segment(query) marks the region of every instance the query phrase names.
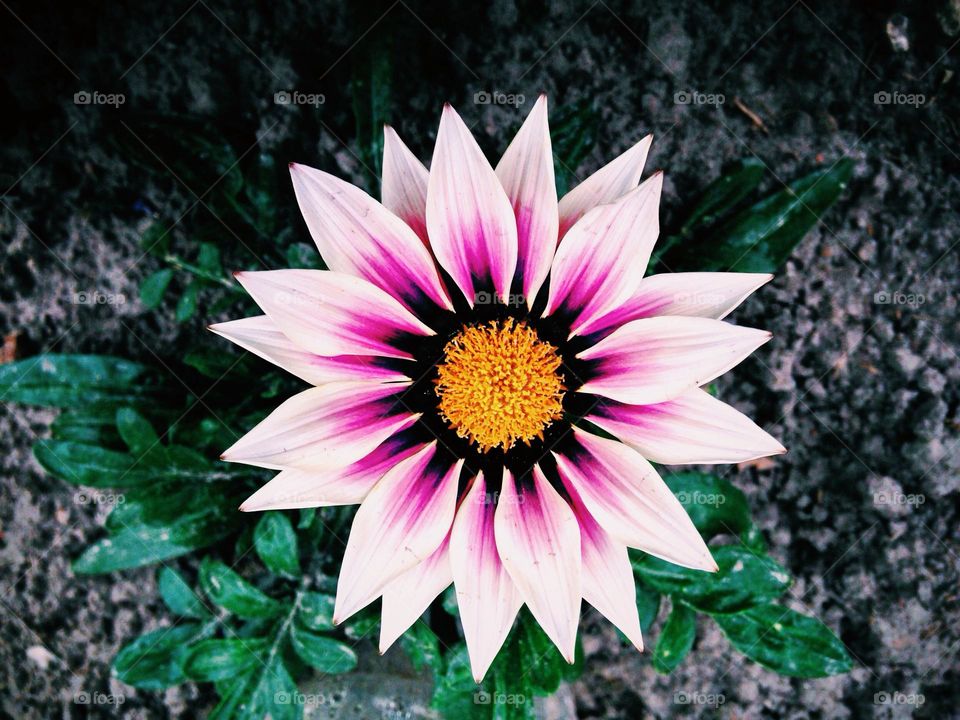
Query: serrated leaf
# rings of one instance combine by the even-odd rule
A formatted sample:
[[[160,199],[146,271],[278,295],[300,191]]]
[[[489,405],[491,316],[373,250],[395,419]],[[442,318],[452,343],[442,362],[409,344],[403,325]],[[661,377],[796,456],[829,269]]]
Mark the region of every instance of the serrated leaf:
[[[208,635],[214,629],[210,626],[197,623],[186,623],[175,626],[162,628],[146,633],[123,647],[113,660],[112,665],[113,672],[120,681],[135,687],[150,690],[161,690],[186,681],[180,662],[190,644]]]
[[[158,586],[161,597],[170,610],[177,615],[196,618],[208,618],[211,614],[207,608],[182,576],[176,570],[166,565],[158,572]]]
[[[669,674],[680,664],[692,648],[696,633],[696,612],[681,603],[675,603],[657,640],[653,655],[653,663],[655,670],[663,674]]]
[[[292,646],[299,657],[309,665],[324,673],[331,674],[345,673],[355,669],[357,662],[356,653],[348,646],[342,642],[331,638],[321,636],[301,627],[294,623],[291,628],[290,636]]]
[[[710,548],[719,569],[717,573],[712,573],[684,568],[648,555],[634,561],[633,566],[645,583],[665,594],[669,594],[700,611],[713,614],[738,612],[750,607],[766,604],[782,595],[790,587],[791,579],[786,569],[767,556],[757,554],[742,546],[729,545]]]
[[[254,534],[254,547],[259,557],[266,567],[275,573],[291,577],[300,576],[297,536],[288,517],[282,513],[275,511],[271,511],[262,515],[255,527]]]
[[[760,532],[752,521],[746,496],[729,481],[707,473],[693,472],[677,472],[663,475],[665,482],[684,507],[697,529],[707,541],[719,534],[730,534],[739,536],[745,545],[759,552],[765,551],[765,543]]]
[[[145,309],[152,310],[159,307],[174,275],[174,271],[168,267],[155,272],[150,275],[141,283],[140,290],[140,299]]]
[[[147,390],[150,370],[142,364],[110,356],[55,354],[45,354],[11,363],[0,364],[0,394],[6,401],[54,407],[94,409],[106,406],[132,405],[146,403],[153,394]]]
[[[754,661],[782,675],[804,678],[817,678],[848,672],[854,665],[845,647],[829,628],[818,620],[779,605],[769,604],[731,615],[718,615],[714,618],[734,647]]]
[[[186,287],[177,302],[175,313],[175,320],[179,323],[185,322],[193,317],[196,314],[199,288],[197,283],[193,282]]]
[[[306,628],[317,631],[326,631],[334,629],[332,618],[335,602],[335,596],[309,591],[301,594],[297,618]]]
[[[248,582],[222,562],[207,557],[200,566],[200,586],[211,601],[242,618],[252,619],[278,617],[288,609],[285,604],[268,596]]]
[[[232,678],[251,668],[262,667],[271,644],[267,638],[242,638],[232,637],[205,640],[196,644],[182,658],[182,667],[184,675],[189,679],[200,682],[212,682]]]

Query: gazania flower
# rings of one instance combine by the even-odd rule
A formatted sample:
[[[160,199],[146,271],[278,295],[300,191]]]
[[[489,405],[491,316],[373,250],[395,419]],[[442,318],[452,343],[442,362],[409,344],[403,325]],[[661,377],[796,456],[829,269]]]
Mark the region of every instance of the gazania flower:
[[[642,645],[628,546],[686,567],[714,572],[717,566],[685,511],[650,464],[737,462],[783,452],[782,446],[742,414],[700,389],[769,339],[769,333],[720,321],[771,276],[733,273],[676,273],[643,278],[659,229],[660,172],[639,183],[651,138],[645,138],[565,195],[558,202],[545,97],[540,98],[495,169],[452,107],[444,107],[429,172],[388,126],[383,160],[382,203],[328,173],[291,164],[294,189],[307,226],[329,269],[241,272],[236,277],[266,314],[213,326],[213,330],[313,385],[285,402],[225,453],[223,459],[281,471],[244,503],[243,511],[359,504],[344,555],[333,620],[339,623],[382,596],[381,651],[386,650],[452,581],[473,671],[479,682],[500,649],[523,603],[571,663],[583,599],[612,621],[640,649]]]

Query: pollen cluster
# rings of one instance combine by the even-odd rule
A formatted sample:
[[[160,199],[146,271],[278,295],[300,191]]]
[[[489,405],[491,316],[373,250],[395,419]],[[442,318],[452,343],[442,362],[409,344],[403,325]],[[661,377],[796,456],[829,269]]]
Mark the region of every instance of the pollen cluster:
[[[562,416],[563,376],[557,372],[562,362],[556,347],[540,339],[535,331],[524,323],[509,319],[505,321],[467,326],[445,346],[443,360],[438,367],[436,386],[441,416],[459,436],[475,442],[484,453],[499,446],[507,451],[519,440],[528,445],[535,438],[543,439],[543,430]]]

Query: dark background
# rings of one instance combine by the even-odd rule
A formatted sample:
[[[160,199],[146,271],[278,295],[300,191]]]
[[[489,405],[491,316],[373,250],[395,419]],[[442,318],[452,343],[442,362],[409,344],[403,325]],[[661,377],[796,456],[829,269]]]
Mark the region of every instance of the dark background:
[[[170,225],[172,246],[188,252],[198,239],[213,239],[232,268],[284,266],[273,244],[280,238],[310,241],[296,210],[284,163],[297,160],[335,173],[376,192],[375,129],[354,111],[368,77],[385,72],[391,93],[386,114],[415,152],[429,160],[442,102],[453,102],[492,159],[498,157],[540,90],[548,92],[554,113],[588,107],[597,140],[572,174],[582,177],[650,131],[656,136],[648,167],[666,170],[662,218],[668,227],[728,162],[756,156],[768,166],[766,190],[849,156],[856,163],[850,188],[772,282],[735,313],[736,321],[773,330],[775,340],[719,383],[721,395],[780,438],[790,452],[775,462],[720,469],[747,493],[773,553],[797,578],[788,603],[833,627],[857,661],[850,675],[806,682],[776,676],[734,654],[713,623],[702,617],[694,653],[671,677],[657,676],[647,656],[620,647],[611,626],[591,612],[585,622],[586,674],[544,710],[548,717],[621,718],[674,715],[744,717],[957,717],[960,702],[957,495],[960,484],[958,324],[958,77],[960,6],[957,2],[626,2],[358,3],[310,2],[49,3],[1,1],[0,325],[8,354],[26,357],[42,350],[110,353],[151,361],[177,357],[213,320],[201,294],[200,313],[187,323],[174,322],[172,302],[151,313],[138,303],[139,280],[162,265],[142,249],[141,236],[157,218]],[[162,621],[151,569],[104,577],[74,577],[68,563],[97,533],[107,510],[76,503],[74,489],[41,473],[29,450],[35,436],[43,437],[54,413],[5,404],[0,414],[0,714],[13,717],[81,716],[89,710],[72,702],[77,692],[122,693],[124,705],[90,712],[138,717],[195,717],[212,699],[191,686],[159,694],[136,692],[109,679],[109,659],[124,642]],[[276,195],[276,238],[253,235],[214,205],[218,177],[201,151],[194,158],[176,141],[198,133],[232,146],[245,178],[257,174]],[[360,682],[400,717],[417,717],[418,683]],[[325,95],[319,107],[274,104],[274,92],[291,89]],[[124,94],[123,106],[74,104],[80,91]],[[677,104],[676,92],[723,94],[723,106]],[[923,693],[923,706],[878,704],[877,693]],[[479,91],[526,96],[521,107],[474,102]],[[720,709],[677,703],[678,693],[723,695]],[[923,104],[877,104],[877,92],[923,94]],[[77,303],[77,293],[101,293],[115,303]],[[883,503],[903,493],[924,502]]]

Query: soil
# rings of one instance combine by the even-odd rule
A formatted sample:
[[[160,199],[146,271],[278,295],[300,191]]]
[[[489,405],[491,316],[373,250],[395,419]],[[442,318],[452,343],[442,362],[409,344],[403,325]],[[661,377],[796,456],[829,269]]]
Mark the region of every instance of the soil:
[[[662,216],[668,227],[728,161],[755,156],[769,166],[765,190],[847,156],[856,162],[850,188],[770,283],[733,315],[736,322],[772,330],[774,340],[719,383],[720,395],[779,437],[790,452],[775,462],[717,468],[747,493],[774,556],[797,577],[787,602],[833,627],[857,660],[852,673],[819,681],[781,678],[735,654],[713,623],[702,617],[692,657],[669,677],[654,673],[649,656],[621,646],[611,626],[590,611],[583,624],[587,671],[540,712],[550,718],[727,717],[956,717],[960,703],[960,557],[957,496],[960,489],[960,327],[956,319],[960,251],[957,71],[960,7],[956,2],[793,3],[516,1],[456,5],[399,0],[391,4],[291,3],[57,4],[41,0],[6,4],[0,11],[2,117],[0,330],[24,357],[42,350],[107,353],[144,359],[175,357],[196,340],[210,316],[177,325],[171,305],[149,312],[138,301],[138,283],[161,265],[141,251],[139,237],[154,216],[178,218],[207,190],[178,173],[146,174],[130,152],[153,118],[173,116],[228,139],[237,148],[321,167],[363,185],[369,180],[351,106],[351,77],[373,42],[393,42],[392,122],[420,156],[428,159],[443,101],[452,101],[495,158],[540,90],[558,107],[587,100],[598,108],[598,143],[575,171],[581,178],[649,131],[656,135],[649,166],[666,170]],[[81,502],[73,488],[42,473],[29,448],[56,414],[5,403],[0,418],[0,715],[12,717],[194,717],[212,702],[210,693],[189,685],[162,693],[136,691],[110,678],[109,659],[130,638],[171,620],[157,599],[152,570],[77,578],[68,564],[99,532],[108,508]],[[413,717],[427,715],[424,679],[384,674],[371,651],[342,717]],[[226,225],[216,242],[238,268],[260,264]],[[309,241],[286,183],[276,189],[289,232]],[[321,107],[274,104],[274,92],[293,89],[325,96]],[[124,94],[121,106],[74,103],[80,91]],[[122,698],[122,704],[78,705],[81,693]],[[714,96],[713,103],[677,103],[683,92]],[[174,242],[190,248],[191,226],[178,225]],[[111,301],[78,302],[78,293],[99,294]],[[481,92],[502,93],[488,105],[474,102]],[[666,607],[649,635],[656,638]]]

